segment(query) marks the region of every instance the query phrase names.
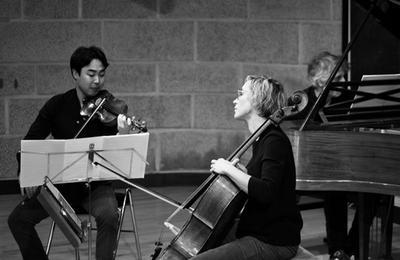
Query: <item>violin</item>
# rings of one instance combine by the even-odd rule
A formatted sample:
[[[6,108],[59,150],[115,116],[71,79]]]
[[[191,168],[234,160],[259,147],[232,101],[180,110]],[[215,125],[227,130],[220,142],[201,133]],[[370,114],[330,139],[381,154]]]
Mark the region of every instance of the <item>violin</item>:
[[[111,126],[117,124],[117,118],[119,114],[124,114],[131,122],[131,130],[136,130],[139,132],[147,132],[146,122],[142,120],[137,120],[134,116],[126,116],[127,112],[128,108],[127,104],[122,100],[114,97],[111,93],[106,90],[101,90],[97,95],[89,100],[85,101],[81,109],[80,113],[82,116],[89,117],[89,121],[93,117],[97,118],[101,122],[106,125]]]

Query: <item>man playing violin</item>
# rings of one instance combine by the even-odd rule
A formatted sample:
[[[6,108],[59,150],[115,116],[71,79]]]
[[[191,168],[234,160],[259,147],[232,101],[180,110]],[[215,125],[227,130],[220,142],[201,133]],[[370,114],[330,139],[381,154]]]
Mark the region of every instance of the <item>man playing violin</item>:
[[[23,139],[30,140],[44,139],[51,136],[55,139],[66,139],[121,134],[129,133],[129,123],[120,114],[116,124],[105,124],[98,120],[91,120],[80,133],[76,135],[85,123],[85,119],[80,112],[84,102],[98,95],[104,86],[106,71],[109,64],[103,51],[99,47],[92,46],[90,47],[80,47],[75,50],[70,59],[70,70],[76,86],[64,93],[56,95],[49,99],[40,110],[38,115]],[[89,192],[84,183],[74,183],[57,185],[62,194],[74,208],[80,207],[93,215],[95,219],[97,228],[96,247],[96,259],[112,259],[116,243],[118,224],[118,207],[112,184],[107,181],[100,181],[91,183],[91,200],[89,205]],[[25,188],[25,197],[22,202],[17,205],[8,218],[9,227],[19,247],[24,259],[48,259],[41,242],[35,229],[35,225],[49,216],[37,200],[38,187]]]
[[[252,157],[245,169],[235,166],[237,159],[231,162],[221,158],[211,161],[211,171],[228,177],[246,194],[248,199],[239,220],[235,239],[218,247],[204,252],[192,258],[197,260],[220,259],[230,260],[237,259],[260,259],[278,260],[289,259],[295,256],[300,242],[300,231],[302,227],[302,219],[296,203],[295,187],[296,183],[295,168],[292,149],[289,139],[278,125],[270,125],[258,138],[253,144]],[[250,132],[254,133],[272,114],[285,105],[286,101],[282,85],[277,81],[271,78],[263,76],[247,76],[244,84],[238,92],[238,96],[234,101],[235,107],[234,118],[245,121]]]

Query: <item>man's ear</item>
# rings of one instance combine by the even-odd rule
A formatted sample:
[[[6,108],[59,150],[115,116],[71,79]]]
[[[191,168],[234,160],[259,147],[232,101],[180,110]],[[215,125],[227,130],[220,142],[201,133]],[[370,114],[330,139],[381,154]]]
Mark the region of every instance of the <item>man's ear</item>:
[[[79,73],[75,70],[73,68],[72,72],[72,76],[74,80],[77,80],[78,76],[79,78]]]

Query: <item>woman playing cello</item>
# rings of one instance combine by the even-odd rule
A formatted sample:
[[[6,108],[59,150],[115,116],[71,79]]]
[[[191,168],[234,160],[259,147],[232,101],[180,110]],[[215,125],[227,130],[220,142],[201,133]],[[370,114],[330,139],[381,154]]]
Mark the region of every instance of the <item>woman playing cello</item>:
[[[216,248],[208,250],[192,258],[196,260],[207,259],[265,259],[272,260],[289,259],[295,256],[300,242],[300,231],[302,227],[302,219],[296,203],[295,187],[296,181],[294,160],[290,141],[278,125],[273,125],[262,133],[252,147],[252,157],[244,170],[234,166],[238,160],[231,162],[221,158],[211,161],[211,171],[229,177],[248,197],[248,201],[239,219],[235,239]],[[238,97],[233,101],[235,105],[234,118],[246,121],[249,131],[252,133],[269,118],[271,114],[285,105],[286,99],[282,85],[277,81],[271,78],[263,76],[247,76],[244,84],[238,92]]]

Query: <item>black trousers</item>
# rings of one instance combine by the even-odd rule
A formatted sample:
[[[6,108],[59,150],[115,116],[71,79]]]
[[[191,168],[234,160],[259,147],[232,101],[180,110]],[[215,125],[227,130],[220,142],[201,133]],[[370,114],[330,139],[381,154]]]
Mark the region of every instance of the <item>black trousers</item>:
[[[333,254],[336,250],[344,250],[349,255],[353,255],[358,256],[359,240],[358,236],[359,232],[359,228],[358,221],[359,213],[357,199],[357,193],[338,191],[330,191],[324,193],[324,210],[326,221],[326,231],[329,254]],[[378,194],[365,193],[365,226],[370,227],[374,218],[380,197]],[[348,230],[348,218],[347,211],[349,202],[354,202],[356,207],[356,212],[349,231]]]

